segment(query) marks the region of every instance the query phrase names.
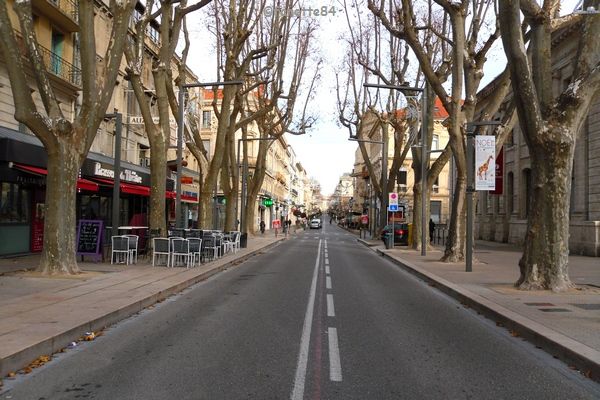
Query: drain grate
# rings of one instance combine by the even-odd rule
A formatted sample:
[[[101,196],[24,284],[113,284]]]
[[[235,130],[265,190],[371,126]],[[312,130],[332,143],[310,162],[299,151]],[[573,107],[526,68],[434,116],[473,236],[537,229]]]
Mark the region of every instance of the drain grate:
[[[544,307],[555,306],[555,305],[551,303],[537,302],[527,302],[529,303],[524,303],[525,305],[539,307]]]
[[[570,312],[572,311],[567,309],[561,308],[550,308],[546,309],[539,309],[540,311],[545,312]]]
[[[600,304],[570,304],[573,306],[586,310],[600,310]]]

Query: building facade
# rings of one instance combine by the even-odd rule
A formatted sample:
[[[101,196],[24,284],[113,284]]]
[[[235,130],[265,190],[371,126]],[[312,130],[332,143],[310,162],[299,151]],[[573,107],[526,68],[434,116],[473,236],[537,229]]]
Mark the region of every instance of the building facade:
[[[531,165],[528,148],[517,122],[511,134],[502,147],[502,153],[497,156],[497,172],[503,179],[496,192],[479,192],[476,215],[476,237],[485,240],[511,243],[521,245],[525,237],[532,190],[531,172],[535,166]],[[577,138],[575,152],[571,186],[569,247],[572,254],[600,256],[600,96],[596,96],[582,129]],[[563,91],[570,82],[573,71],[573,61],[577,52],[575,35],[578,31],[578,25],[572,25],[555,34],[553,38],[553,72],[551,77],[555,96]],[[497,83],[496,79],[478,93],[482,100],[477,104],[484,108],[488,96]]]

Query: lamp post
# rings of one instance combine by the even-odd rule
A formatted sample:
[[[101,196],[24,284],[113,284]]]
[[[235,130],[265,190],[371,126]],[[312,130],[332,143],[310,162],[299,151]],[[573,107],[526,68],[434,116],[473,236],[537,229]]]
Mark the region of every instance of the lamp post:
[[[426,132],[426,124],[428,112],[427,101],[427,91],[423,88],[413,87],[406,85],[390,85],[367,83],[363,83],[364,87],[380,88],[397,90],[407,97],[413,93],[422,93],[421,122],[421,179],[422,180],[421,199],[422,206],[421,207],[421,255],[425,257],[426,253],[427,242],[426,227],[427,223],[426,219],[425,206],[426,201],[425,184],[427,180],[426,155],[428,154],[427,148]],[[387,205],[387,198],[383,191],[388,189],[382,185],[382,198],[384,201],[384,205]],[[384,172],[387,176],[387,164]],[[387,154],[386,152],[385,157],[387,162]]]
[[[240,232],[241,230],[240,247],[245,248],[247,243],[247,225],[248,224],[244,225],[244,215],[246,204],[247,179],[248,175],[248,159],[247,155],[243,158],[242,175],[242,186],[240,202],[239,201],[240,207]],[[238,139],[237,150],[237,161],[238,169],[240,166],[240,146],[242,141],[259,141],[276,140],[276,138],[269,137],[265,138],[242,138]]]
[[[118,236],[118,231],[120,208],[120,181],[121,159],[121,149],[122,127],[122,114],[118,112],[110,114],[106,114],[104,118],[115,118],[115,129],[114,160],[114,164],[113,168],[114,174],[114,182],[112,202],[112,236]]]
[[[235,85],[241,85],[245,82],[242,80],[234,80],[232,81],[201,83],[197,82],[193,83],[180,83],[179,88],[179,94],[178,98],[179,104],[178,127],[177,138],[177,151],[176,192],[176,208],[175,212],[176,216],[176,228],[182,229],[184,227],[181,200],[181,187],[182,167],[183,143],[184,121],[184,112],[185,92],[188,88],[199,87],[209,87]]]
[[[501,125],[501,121],[479,121],[475,122],[467,122],[467,145],[466,149],[467,173],[467,190],[466,188],[467,214],[466,241],[466,272],[472,272],[473,245],[473,224],[474,220],[473,209],[473,194],[476,192],[475,187],[475,164],[474,151],[475,129],[479,126],[494,126]]]

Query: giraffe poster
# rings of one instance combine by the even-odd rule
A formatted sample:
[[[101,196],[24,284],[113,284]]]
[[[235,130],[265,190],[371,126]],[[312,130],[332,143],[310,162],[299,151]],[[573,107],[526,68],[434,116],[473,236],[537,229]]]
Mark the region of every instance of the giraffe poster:
[[[495,136],[477,135],[475,138],[475,190],[492,191],[495,189]]]

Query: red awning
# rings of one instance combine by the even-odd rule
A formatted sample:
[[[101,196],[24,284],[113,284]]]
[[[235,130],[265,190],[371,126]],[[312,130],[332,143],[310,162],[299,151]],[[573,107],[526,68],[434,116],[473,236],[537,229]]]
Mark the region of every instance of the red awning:
[[[196,195],[191,196],[193,195],[182,194],[181,197],[182,201],[193,202],[198,202],[198,199]]]
[[[13,163],[13,168],[29,173],[41,176],[47,176],[47,170],[43,168],[25,165],[23,164]],[[78,178],[77,185],[77,189],[89,191],[94,191],[94,192],[98,191],[99,185],[92,181],[82,178]]]
[[[172,191],[166,191],[165,196],[166,194],[166,198],[173,199],[177,198],[176,197],[176,192]]]
[[[121,192],[131,194],[146,196],[150,196],[150,188],[146,186],[129,184],[128,183],[120,182],[120,186]],[[114,185],[114,181],[112,179],[108,179],[96,178],[100,182],[105,183],[110,185]]]

